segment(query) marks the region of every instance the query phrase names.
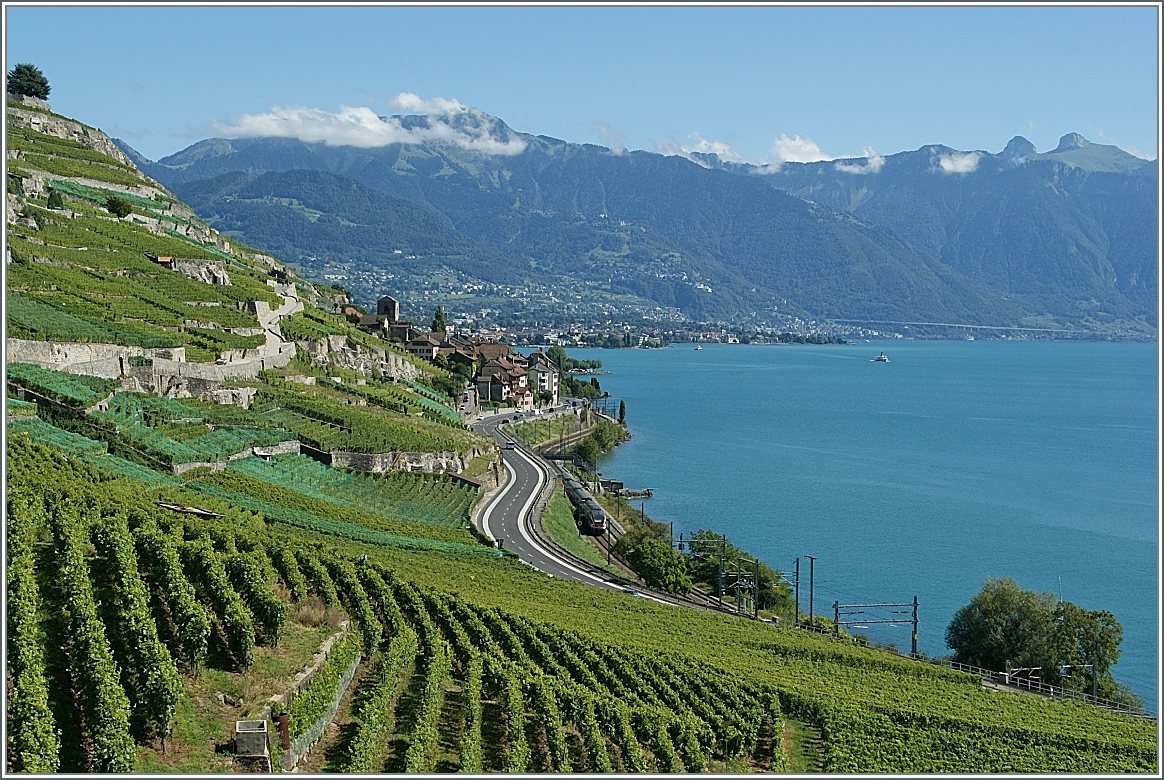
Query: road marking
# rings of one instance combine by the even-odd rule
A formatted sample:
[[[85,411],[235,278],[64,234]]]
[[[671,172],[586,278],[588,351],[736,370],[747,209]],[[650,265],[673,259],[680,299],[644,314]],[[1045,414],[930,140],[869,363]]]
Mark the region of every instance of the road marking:
[[[569,563],[556,557],[542,546],[527,533],[524,520],[528,509],[540,494],[542,485],[546,483],[546,475],[542,468],[521,450],[515,451],[538,472],[538,488],[526,503],[518,517],[518,529],[525,541],[556,564],[601,587],[610,587],[611,583],[576,567]]]

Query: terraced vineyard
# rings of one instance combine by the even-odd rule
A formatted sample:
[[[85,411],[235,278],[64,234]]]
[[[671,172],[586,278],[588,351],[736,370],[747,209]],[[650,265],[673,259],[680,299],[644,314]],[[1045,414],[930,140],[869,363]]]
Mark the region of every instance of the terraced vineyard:
[[[174,714],[201,667],[227,676],[255,668],[294,626],[289,617],[309,603],[332,604],[351,617],[350,639],[339,642],[313,684],[288,704],[294,756],[307,771],[388,771],[634,772],[788,770],[790,721],[818,731],[820,768],[830,771],[918,772],[1155,771],[1154,726],[1084,706],[985,691],[973,677],[881,653],[732,618],[682,610],[545,578],[508,558],[438,545],[421,550],[332,535],[289,525],[232,499],[112,477],[51,449],[14,436],[9,445],[8,529],[11,668],[14,672],[8,768],[121,771],[161,760],[160,736],[179,754],[192,726]],[[221,519],[174,513],[152,503],[164,499],[218,513]],[[48,643],[65,638],[66,659],[49,661]],[[155,639],[136,647],[124,642],[129,631]],[[338,729],[317,728],[321,714],[335,714]],[[60,566],[89,576],[56,578]],[[266,702],[262,697],[244,705],[252,715]]]
[[[235,461],[227,466],[227,471],[244,474],[285,490],[290,490],[344,506],[351,506],[383,517],[433,525],[460,528],[466,525],[470,510],[477,497],[477,490],[469,484],[446,475],[396,472],[375,476],[331,468],[301,455],[279,455],[268,460],[251,458]]]
[[[266,447],[297,440],[322,451],[342,450],[373,453],[409,451],[467,452],[489,442],[458,423],[439,422],[371,406],[354,408],[349,401],[371,393],[387,394],[392,384],[373,381],[367,387],[323,382],[326,386],[319,390],[269,375],[257,396],[258,407],[250,409],[191,399],[180,400],[116,391],[119,381],[65,373],[23,363],[9,363],[9,393],[25,390],[74,410],[91,410],[75,423],[90,438],[105,441],[116,453],[163,469],[182,464],[223,462],[255,447]],[[463,525],[467,516],[467,493],[448,488],[431,508],[416,512],[413,502],[395,509],[413,521],[447,525]],[[390,500],[396,494],[368,488],[353,488],[356,501],[377,493]],[[396,396],[416,405],[412,409],[422,409],[421,399],[405,390],[396,390]]]
[[[456,451],[464,453],[482,442],[482,438],[459,426],[455,428],[437,423],[425,425],[417,420],[402,421],[398,415],[372,407],[357,408],[334,399],[334,393],[324,388],[304,388],[293,383],[271,378],[256,396],[256,403],[273,407],[271,412],[263,416],[294,431],[301,441],[317,449],[329,452],[335,450],[372,453],[399,451]]]

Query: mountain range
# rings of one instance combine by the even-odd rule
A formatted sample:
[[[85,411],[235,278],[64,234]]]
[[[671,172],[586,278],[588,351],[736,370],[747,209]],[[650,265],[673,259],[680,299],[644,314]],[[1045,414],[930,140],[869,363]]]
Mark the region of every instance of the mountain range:
[[[515,132],[501,120],[470,109],[444,118],[409,116],[380,118],[401,139],[378,146],[337,145],[288,137],[210,138],[154,163],[117,142],[142,170],[170,188],[218,230],[269,250],[309,274],[320,275],[330,266],[379,271],[401,284],[425,285],[432,278],[454,279],[464,285],[540,285],[605,300],[634,301],[680,312],[693,320],[754,324],[795,316],[867,322],[892,321],[1078,329],[1095,332],[1153,334],[1157,323],[1158,164],[1070,133],[1048,154],[1018,136],[997,154],[932,145],[890,156],[757,166],[697,153],[685,156],[623,151]],[[388,290],[348,285],[357,300],[369,302]]]

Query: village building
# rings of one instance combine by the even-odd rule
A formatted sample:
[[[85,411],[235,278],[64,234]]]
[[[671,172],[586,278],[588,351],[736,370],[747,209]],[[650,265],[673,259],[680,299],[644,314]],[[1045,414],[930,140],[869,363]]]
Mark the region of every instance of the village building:
[[[549,393],[551,398],[550,405],[555,407],[559,401],[559,371],[553,362],[542,351],[538,350],[528,356],[528,371],[531,388],[535,395],[543,393]]]

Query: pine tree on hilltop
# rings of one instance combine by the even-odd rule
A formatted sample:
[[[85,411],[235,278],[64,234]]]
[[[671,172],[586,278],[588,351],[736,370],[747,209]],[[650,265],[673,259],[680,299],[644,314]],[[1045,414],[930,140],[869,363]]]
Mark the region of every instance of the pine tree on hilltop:
[[[34,97],[46,101],[50,92],[50,87],[47,79],[39,68],[29,63],[21,63],[15,65],[7,74],[6,88],[8,93]]]

